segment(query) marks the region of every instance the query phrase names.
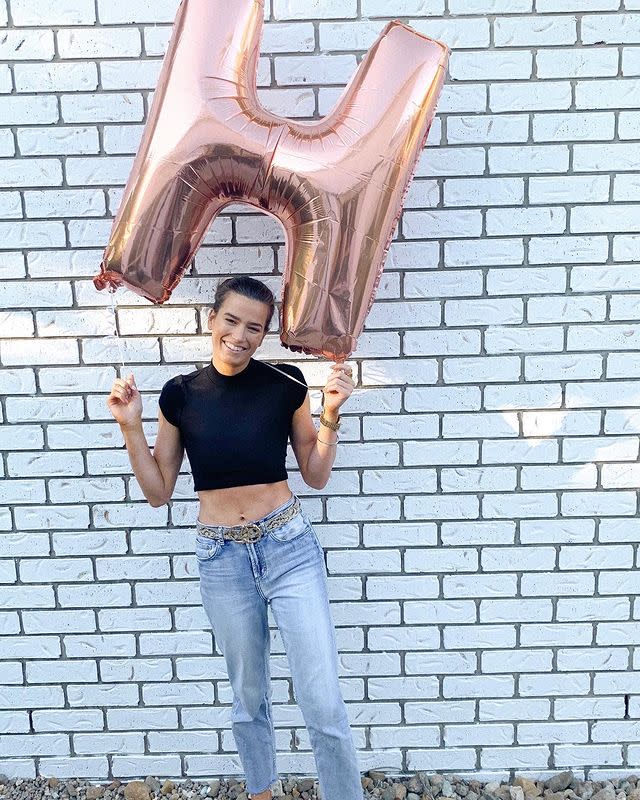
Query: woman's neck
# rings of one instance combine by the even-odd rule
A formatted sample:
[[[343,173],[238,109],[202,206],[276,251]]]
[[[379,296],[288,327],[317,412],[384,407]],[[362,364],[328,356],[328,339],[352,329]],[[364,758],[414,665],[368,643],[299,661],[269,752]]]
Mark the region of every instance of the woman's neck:
[[[246,369],[249,365],[251,359],[249,358],[244,364],[232,365],[227,363],[217,358],[213,355],[210,362],[218,373],[229,377],[238,374]]]

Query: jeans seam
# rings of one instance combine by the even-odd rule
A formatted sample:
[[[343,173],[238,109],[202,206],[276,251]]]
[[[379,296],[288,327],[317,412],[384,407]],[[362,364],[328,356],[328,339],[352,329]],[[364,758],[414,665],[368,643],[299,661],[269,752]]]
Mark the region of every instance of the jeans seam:
[[[266,576],[266,560],[262,562],[256,545],[259,545],[259,541],[255,543],[248,543],[245,545],[247,549],[247,553],[251,566],[251,570],[253,575],[254,583],[256,590],[262,599],[267,603],[269,603],[269,598],[264,593],[261,586],[261,575],[254,572],[254,559],[259,568],[261,563],[264,563],[265,569],[264,573]],[[253,548],[253,555],[248,549]]]
[[[267,531],[267,535],[274,541],[279,544],[285,544],[289,542],[293,542],[309,533],[309,530],[306,530],[289,539],[278,539],[273,535],[274,531]]]
[[[212,548],[213,552],[209,553],[209,555],[205,558],[199,558],[197,555],[197,547],[194,553],[195,557],[199,563],[205,563],[209,561],[213,560],[219,555],[221,550],[224,545],[223,541],[218,542],[218,540],[211,540],[216,542],[215,550]]]

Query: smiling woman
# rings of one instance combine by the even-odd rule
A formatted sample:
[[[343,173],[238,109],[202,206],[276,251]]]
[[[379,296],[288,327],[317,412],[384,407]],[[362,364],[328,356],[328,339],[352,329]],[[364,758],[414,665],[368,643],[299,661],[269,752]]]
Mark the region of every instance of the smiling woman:
[[[323,389],[324,403],[319,436],[311,415],[309,398],[302,370],[290,364],[273,365],[252,358],[268,331],[275,307],[273,295],[266,285],[250,277],[234,277],[219,283],[207,324],[211,334],[212,357],[207,366],[168,380],[159,397],[158,435],[151,454],[141,424],[142,402],[133,377],[117,379],[106,402],[121,428],[134,473],[150,505],[159,506],[170,500],[186,450],[199,500],[195,547],[203,605],[214,633],[216,646],[224,656],[233,692],[232,729],[253,800],[268,800],[277,777],[269,668],[270,635],[266,608],[271,608],[286,650],[297,699],[307,725],[324,800],[363,800],[357,756],[339,683],[336,638],[330,611],[324,553],[310,521],[289,485],[285,462],[289,440],[305,483],[320,490],[327,484],[335,457],[340,410],[354,388],[349,366],[334,364]]]
[[[283,365],[276,369],[252,358],[267,332],[272,312],[273,297],[265,286],[251,279],[233,279],[231,291],[228,281],[221,285],[208,320],[212,345],[212,360],[205,368],[172,379],[163,386],[159,401],[160,410],[165,419],[178,430],[192,468],[194,487],[200,498],[199,521],[205,524],[237,525],[262,516],[291,497],[285,466],[287,444],[296,410],[302,407],[307,395],[303,374],[298,367]],[[252,292],[251,297],[236,291],[247,287]],[[305,425],[301,415],[296,420],[296,425]]]

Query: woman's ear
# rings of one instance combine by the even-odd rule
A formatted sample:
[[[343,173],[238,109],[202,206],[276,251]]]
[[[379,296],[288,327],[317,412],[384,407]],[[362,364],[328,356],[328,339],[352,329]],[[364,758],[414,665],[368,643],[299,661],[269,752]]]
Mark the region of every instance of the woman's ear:
[[[211,331],[211,326],[213,322],[214,316],[215,318],[215,313],[214,311],[210,311],[208,315],[207,322],[207,330]]]

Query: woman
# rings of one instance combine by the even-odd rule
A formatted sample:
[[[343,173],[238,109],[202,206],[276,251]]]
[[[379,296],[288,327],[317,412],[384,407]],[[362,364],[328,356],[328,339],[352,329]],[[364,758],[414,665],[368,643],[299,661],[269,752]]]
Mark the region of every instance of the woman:
[[[156,508],[170,500],[186,448],[199,501],[195,546],[203,605],[211,624],[218,649],[223,653],[233,693],[231,718],[233,734],[253,800],[268,800],[277,779],[269,668],[268,604],[280,629],[292,676],[296,697],[309,732],[324,800],[362,800],[363,793],[355,749],[339,684],[335,632],[330,614],[323,551],[310,522],[288,485],[284,459],[289,438],[304,481],[317,490],[326,486],[335,457],[340,408],[354,389],[349,367],[335,364],[324,387],[320,434],[313,423],[303,372],[291,365],[271,365],[251,358],[265,337],[274,311],[274,297],[266,285],[247,276],[224,280],[218,287],[208,321],[213,355],[207,367],[171,379],[162,388],[156,443],[151,454],[141,425],[142,400],[132,375],[115,381],[106,403],[121,428],[135,475],[149,503]]]

